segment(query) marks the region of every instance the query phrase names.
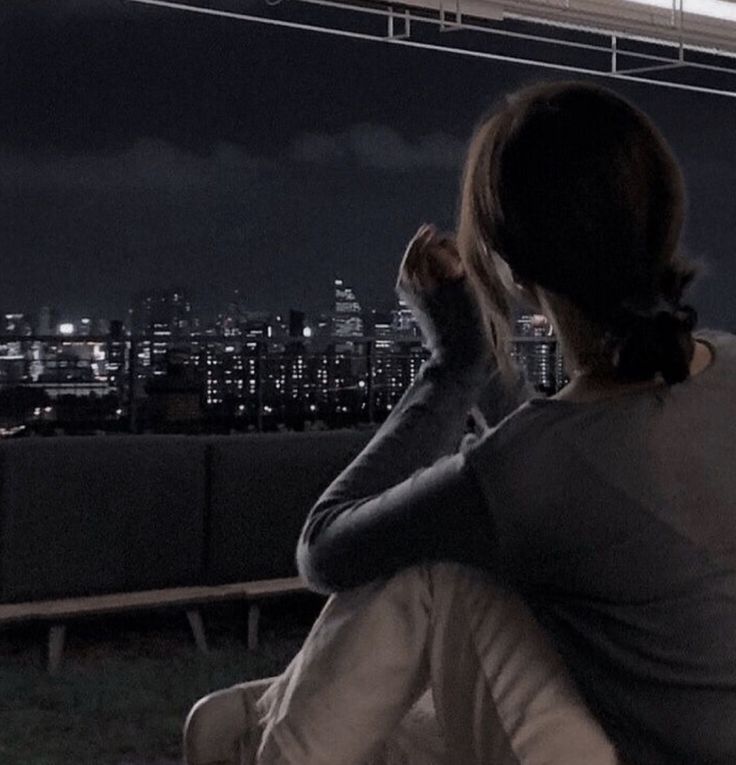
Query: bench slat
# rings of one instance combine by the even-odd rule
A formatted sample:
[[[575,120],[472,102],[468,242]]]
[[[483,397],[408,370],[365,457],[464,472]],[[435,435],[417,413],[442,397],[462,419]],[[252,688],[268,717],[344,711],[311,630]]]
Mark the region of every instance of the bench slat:
[[[35,619],[57,619],[76,616],[100,614],[162,606],[203,603],[241,598],[260,598],[308,591],[306,585],[300,577],[290,577],[267,580],[259,580],[212,586],[197,586],[89,596],[52,600],[5,604],[0,604],[0,624]]]

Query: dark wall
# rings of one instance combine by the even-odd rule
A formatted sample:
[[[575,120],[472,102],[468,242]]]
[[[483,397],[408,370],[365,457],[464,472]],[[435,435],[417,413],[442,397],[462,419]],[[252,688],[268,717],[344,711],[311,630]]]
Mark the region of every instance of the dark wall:
[[[345,430],[319,433],[267,434],[245,439],[226,437],[212,440],[211,469],[212,482],[206,558],[207,582],[213,583],[296,575],[294,556],[298,536],[309,509],[328,485],[370,439],[366,432]]]
[[[329,431],[317,433],[258,434],[216,437],[178,436],[112,436],[17,440],[0,442],[0,600],[6,602],[286,576],[295,575],[294,552],[298,535],[309,508],[327,486],[371,438],[371,431]]]

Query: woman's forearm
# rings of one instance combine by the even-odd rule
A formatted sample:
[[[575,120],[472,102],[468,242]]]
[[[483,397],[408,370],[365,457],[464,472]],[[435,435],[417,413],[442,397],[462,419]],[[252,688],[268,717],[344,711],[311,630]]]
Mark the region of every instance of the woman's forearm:
[[[447,366],[433,355],[422,364],[415,378],[370,441],[345,470],[333,481],[320,498],[320,503],[349,499],[359,499],[387,489],[403,480],[417,470],[430,465],[443,456],[456,451],[465,431],[467,415],[490,376],[492,370],[479,368],[461,372]]]
[[[315,589],[327,592],[354,586],[394,572],[402,566],[426,559],[460,554],[467,545],[466,532],[479,523],[483,512],[481,495],[472,478],[468,479],[460,455],[451,458],[463,436],[468,412],[490,375],[490,370],[477,368],[459,373],[434,356],[423,364],[413,382],[368,444],[329,486],[312,508],[304,525],[297,550],[297,561],[301,572]],[[448,529],[448,512],[454,506],[454,524]]]

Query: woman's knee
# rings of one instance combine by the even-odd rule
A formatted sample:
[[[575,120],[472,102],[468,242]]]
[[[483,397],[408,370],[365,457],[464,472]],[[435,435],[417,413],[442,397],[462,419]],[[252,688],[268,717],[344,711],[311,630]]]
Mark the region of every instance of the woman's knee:
[[[424,594],[428,589],[480,589],[486,592],[495,591],[506,592],[489,573],[477,568],[451,561],[435,561],[404,567],[390,576],[381,578],[355,588],[336,593],[330,597],[342,600],[355,600],[378,595],[392,595],[398,592],[406,594],[411,592]]]

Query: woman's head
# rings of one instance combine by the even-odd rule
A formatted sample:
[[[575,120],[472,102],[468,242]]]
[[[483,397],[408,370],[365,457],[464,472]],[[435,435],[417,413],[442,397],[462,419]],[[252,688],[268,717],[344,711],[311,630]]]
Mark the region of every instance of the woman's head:
[[[686,379],[693,350],[692,331],[697,316],[691,308],[679,306],[682,294],[697,272],[676,252],[684,213],[684,186],[679,167],[662,135],[645,114],[611,91],[582,81],[534,85],[514,93],[477,128],[468,153],[463,183],[458,238],[460,254],[472,282],[477,289],[501,367],[510,368],[505,349],[514,294],[509,279],[525,287],[525,295],[545,296],[561,335],[585,367],[624,381],[647,380],[661,372],[668,383]]]

